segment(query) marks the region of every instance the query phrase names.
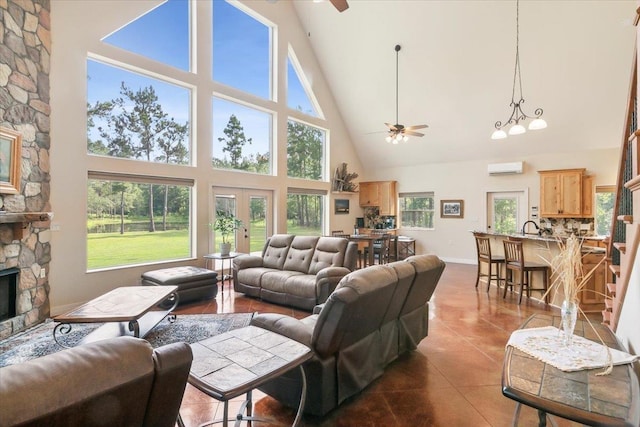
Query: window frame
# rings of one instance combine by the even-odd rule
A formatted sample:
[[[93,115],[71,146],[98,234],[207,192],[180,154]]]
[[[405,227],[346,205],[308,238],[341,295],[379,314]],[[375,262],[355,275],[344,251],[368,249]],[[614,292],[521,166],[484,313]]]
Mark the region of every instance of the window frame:
[[[398,199],[399,227],[402,228],[416,230],[435,230],[436,207],[435,200],[435,192],[431,191],[425,191],[421,192],[404,192],[398,194]],[[427,199],[430,198],[432,203],[433,209],[412,210],[412,211],[423,212],[431,212],[431,227],[423,227],[412,225],[405,225],[402,219],[403,213],[406,211],[402,209],[404,202],[404,198],[423,198]]]

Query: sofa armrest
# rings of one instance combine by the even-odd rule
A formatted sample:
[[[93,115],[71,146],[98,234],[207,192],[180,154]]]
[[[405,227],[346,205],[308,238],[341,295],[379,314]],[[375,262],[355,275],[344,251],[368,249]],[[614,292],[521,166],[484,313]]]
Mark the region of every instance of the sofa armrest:
[[[322,269],[316,274],[316,294],[318,303],[324,303],[332,292],[334,291],[337,285],[343,277],[350,273],[349,269],[345,267],[337,267],[333,266]]]
[[[325,303],[324,303],[316,305],[313,309],[312,314],[319,314],[321,312],[325,305]]]
[[[253,255],[241,255],[233,259],[233,264],[234,270],[239,270],[248,268],[259,267],[263,266],[263,259],[261,256]]]
[[[250,324],[279,334],[287,337],[307,346],[311,347],[311,341],[313,330],[313,325],[303,323],[302,321],[286,315],[273,313],[257,314],[252,318]]]

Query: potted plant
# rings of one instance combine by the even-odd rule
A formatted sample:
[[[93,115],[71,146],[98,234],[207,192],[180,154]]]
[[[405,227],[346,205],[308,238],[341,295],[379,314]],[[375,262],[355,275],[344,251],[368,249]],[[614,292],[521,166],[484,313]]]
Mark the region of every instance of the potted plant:
[[[237,218],[232,214],[226,211],[218,210],[216,213],[216,218],[211,227],[215,232],[220,233],[223,242],[220,245],[220,251],[222,255],[229,255],[231,247],[231,243],[229,241],[229,237],[238,229],[242,227],[242,221]]]

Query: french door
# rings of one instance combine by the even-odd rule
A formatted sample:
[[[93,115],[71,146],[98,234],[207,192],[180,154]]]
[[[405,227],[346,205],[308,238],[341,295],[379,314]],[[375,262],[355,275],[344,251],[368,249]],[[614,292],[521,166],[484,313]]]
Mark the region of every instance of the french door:
[[[511,191],[507,192],[487,192],[487,230],[491,232],[503,234],[510,234],[518,232],[527,219],[526,193],[523,191]]]
[[[243,226],[229,239],[231,244],[232,251],[244,253],[260,253],[268,236],[272,235],[273,225],[273,196],[271,191],[250,189],[219,187],[213,187],[213,199],[211,217],[211,222],[215,221],[216,213],[221,211],[235,216],[242,221]],[[221,237],[214,233],[210,242],[210,252],[219,252],[219,246],[222,241]]]

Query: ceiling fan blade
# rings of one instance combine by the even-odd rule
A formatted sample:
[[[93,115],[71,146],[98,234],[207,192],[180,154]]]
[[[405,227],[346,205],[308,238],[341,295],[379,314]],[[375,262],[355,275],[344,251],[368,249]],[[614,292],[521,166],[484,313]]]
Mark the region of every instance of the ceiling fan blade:
[[[405,130],[415,130],[419,129],[428,128],[428,125],[413,125],[415,126],[411,126],[405,127]]]
[[[347,2],[347,0],[330,0],[330,1],[339,12],[342,12],[349,8],[349,6]]]
[[[395,131],[398,129],[395,126],[388,123],[385,123],[385,124],[390,130]]]
[[[405,130],[403,133],[407,135],[415,136],[420,137],[424,136],[424,134],[416,132],[410,131]]]

